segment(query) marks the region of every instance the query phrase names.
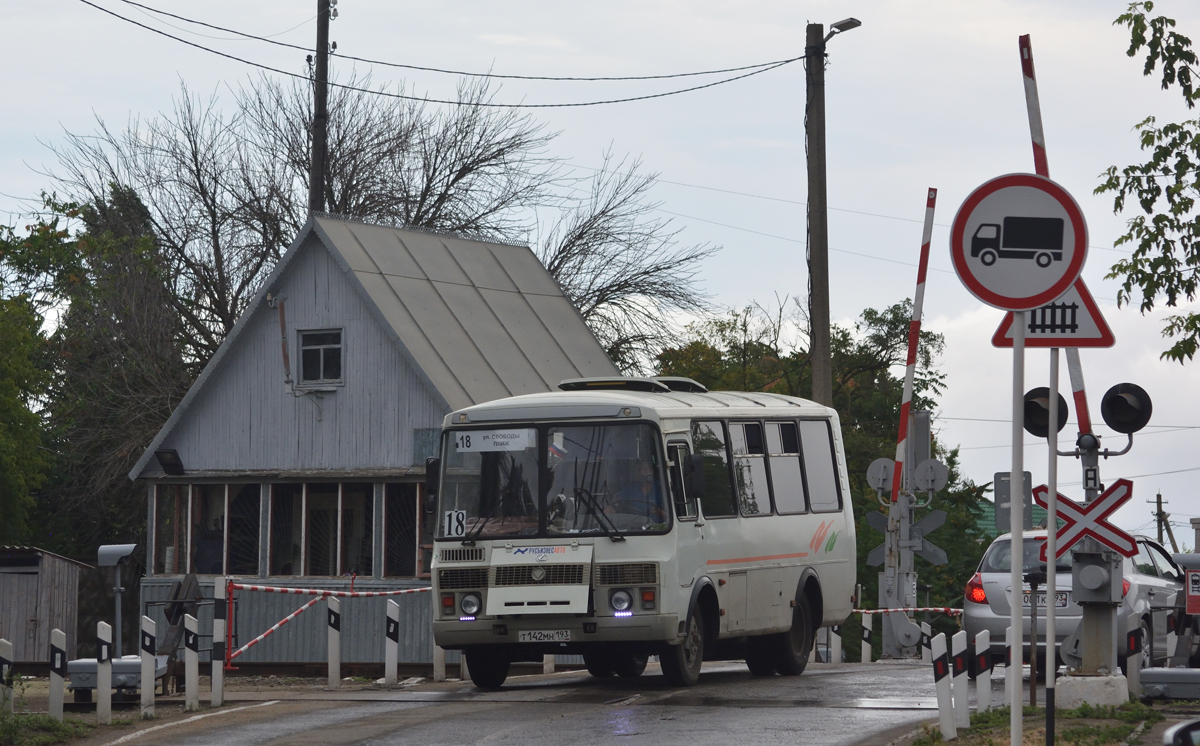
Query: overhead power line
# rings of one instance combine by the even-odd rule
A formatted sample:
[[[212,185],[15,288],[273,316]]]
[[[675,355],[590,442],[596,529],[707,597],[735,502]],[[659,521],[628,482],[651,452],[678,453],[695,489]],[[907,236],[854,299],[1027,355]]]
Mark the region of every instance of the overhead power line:
[[[330,56],[375,65],[429,72],[479,78],[550,81],[564,82],[627,81],[655,80],[732,73],[785,64],[799,58],[772,61],[730,68],[657,75],[633,76],[575,77],[479,73],[383,61],[332,52]],[[130,0],[120,0],[127,4],[160,15],[207,28],[237,35],[247,39],[255,40],[302,51],[311,52],[311,48],[278,41],[270,38],[251,34],[188,18]]]
[[[713,87],[736,81],[775,69],[804,58],[800,56],[763,67],[743,74],[709,83],[661,93],[622,98],[585,102],[538,104],[510,104],[490,102],[469,102],[413,96],[347,85],[329,81],[327,85],[341,89],[383,97],[429,103],[490,108],[530,109],[563,108],[574,108],[632,102],[666,97]],[[307,76],[279,69],[216,50],[162,31],[102,7],[88,0],[78,0],[83,3],[114,17],[136,26],[197,49],[256,68],[308,82]]]

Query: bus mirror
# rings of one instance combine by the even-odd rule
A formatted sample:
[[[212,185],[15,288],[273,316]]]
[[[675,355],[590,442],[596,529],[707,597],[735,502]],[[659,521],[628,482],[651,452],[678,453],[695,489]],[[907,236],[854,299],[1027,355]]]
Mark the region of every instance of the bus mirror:
[[[688,457],[688,487],[689,497],[698,500],[703,500],[705,490],[704,477],[704,457],[700,454],[690,454]]]
[[[425,512],[432,514],[436,509],[436,499],[440,474],[440,459],[435,457],[426,458],[425,487],[426,500],[425,503]]]

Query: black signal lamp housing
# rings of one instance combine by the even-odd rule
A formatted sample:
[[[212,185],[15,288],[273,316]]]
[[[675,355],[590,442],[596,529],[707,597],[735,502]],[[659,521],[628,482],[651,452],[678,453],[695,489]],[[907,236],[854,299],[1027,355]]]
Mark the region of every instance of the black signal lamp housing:
[[[1044,438],[1049,434],[1049,413],[1050,393],[1048,387],[1038,387],[1027,392],[1024,397],[1024,429],[1035,437]],[[1055,432],[1061,432],[1067,423],[1069,411],[1066,399],[1058,393],[1057,426]]]
[[[1110,388],[1104,395],[1101,402],[1101,414],[1104,421],[1110,428],[1119,433],[1131,434],[1139,431],[1147,425],[1152,416],[1153,408],[1151,400],[1146,391],[1136,384],[1128,383],[1120,383]]]

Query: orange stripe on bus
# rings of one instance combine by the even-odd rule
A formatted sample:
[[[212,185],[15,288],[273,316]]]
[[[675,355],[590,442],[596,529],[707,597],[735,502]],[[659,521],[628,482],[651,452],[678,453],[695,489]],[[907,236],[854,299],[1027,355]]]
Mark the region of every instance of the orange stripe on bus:
[[[758,561],[777,560],[807,557],[807,552],[764,556],[729,559],[708,560],[706,564],[711,565],[738,563]]]

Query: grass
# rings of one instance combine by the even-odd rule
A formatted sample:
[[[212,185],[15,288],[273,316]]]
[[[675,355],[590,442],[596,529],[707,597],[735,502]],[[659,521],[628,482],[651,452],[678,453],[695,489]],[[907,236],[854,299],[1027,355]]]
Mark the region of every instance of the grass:
[[[1117,706],[1094,706],[1087,704],[1072,710],[1059,710],[1056,715],[1057,740],[1072,746],[1113,746],[1125,740],[1141,722],[1152,724],[1163,719],[1163,715],[1154,709],[1138,702],[1132,702]],[[971,728],[958,730],[958,742],[966,746],[1000,746],[1009,742],[1009,708],[1003,707],[971,715]],[[913,746],[928,746],[944,742],[938,725],[924,724],[920,735],[913,742]],[[1022,719],[1028,728],[1044,721],[1046,709],[1026,706],[1022,710]]]
[[[6,711],[0,711],[0,746],[41,746],[61,743],[79,737],[88,735],[95,726],[89,723],[77,720],[67,719],[61,722],[45,714],[21,713],[13,714]]]

